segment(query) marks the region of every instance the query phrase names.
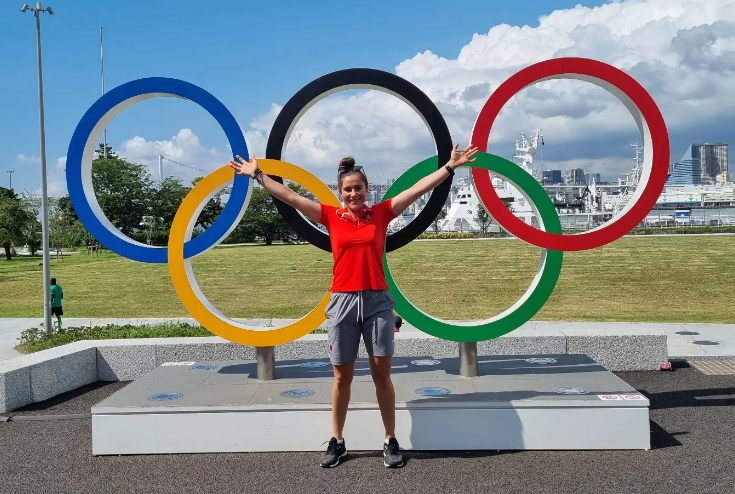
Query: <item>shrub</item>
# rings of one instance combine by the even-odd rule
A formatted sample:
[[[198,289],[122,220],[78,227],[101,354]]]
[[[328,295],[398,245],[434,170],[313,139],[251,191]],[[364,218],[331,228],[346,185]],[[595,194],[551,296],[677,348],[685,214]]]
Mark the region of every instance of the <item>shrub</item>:
[[[419,235],[418,239],[468,239],[475,238],[474,234],[470,232],[441,232],[437,233],[424,233]]]
[[[42,328],[31,328],[22,332],[18,340],[17,350],[22,353],[31,353],[82,340],[117,339],[144,338],[179,337],[212,336],[211,332],[202,327],[184,323],[165,323],[155,325],[141,326],[129,325],[118,325],[71,327],[61,332],[56,332],[49,334]]]
[[[48,334],[43,328],[33,327],[22,332],[18,339],[16,350],[22,353],[32,353],[83,340],[126,339],[139,338],[192,337],[214,336],[211,332],[203,327],[187,323],[173,322],[153,325],[118,325],[71,327],[61,332]],[[312,333],[327,333],[322,329],[316,329]]]

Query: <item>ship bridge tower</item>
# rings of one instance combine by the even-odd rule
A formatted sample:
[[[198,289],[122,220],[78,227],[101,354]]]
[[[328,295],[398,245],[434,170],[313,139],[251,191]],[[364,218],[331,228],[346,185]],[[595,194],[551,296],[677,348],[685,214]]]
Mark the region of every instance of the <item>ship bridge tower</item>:
[[[539,171],[533,168],[533,161],[539,144],[544,145],[543,135],[540,127],[533,127],[531,130],[531,138],[527,137],[525,133],[521,133],[521,139],[515,141],[515,152],[512,159],[519,161],[518,165],[541,182],[541,175]]]

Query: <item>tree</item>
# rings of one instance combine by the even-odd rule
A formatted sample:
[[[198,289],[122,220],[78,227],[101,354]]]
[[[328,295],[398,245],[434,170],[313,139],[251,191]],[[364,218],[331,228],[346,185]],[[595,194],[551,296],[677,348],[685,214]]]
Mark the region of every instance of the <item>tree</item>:
[[[480,231],[483,235],[487,233],[488,227],[492,221],[492,219],[485,209],[482,204],[478,204],[476,214],[475,220],[477,221],[480,226]]]
[[[36,255],[36,253],[41,246],[42,242],[42,226],[38,218],[40,210],[36,205],[38,197],[26,193],[22,193],[20,199],[25,208],[27,214],[26,220],[21,229],[21,242],[26,245],[32,256]]]
[[[443,208],[442,208],[436,218],[433,220],[432,225],[435,234],[439,232],[439,224],[442,220],[446,218],[447,214],[447,210]]]
[[[105,150],[104,143],[100,142],[99,144],[98,142],[98,148],[94,151],[96,152],[98,157],[103,158],[104,158],[105,154]],[[107,156],[108,158],[113,157],[117,157],[117,155],[109,144],[107,144],[106,148],[107,152]]]
[[[260,237],[264,240],[266,245],[271,245],[274,240],[280,239],[292,232],[290,228],[278,212],[272,199],[270,193],[263,188],[258,187],[253,189],[251,198],[245,214],[242,219],[236,230],[240,228],[246,238],[251,238]]]
[[[17,243],[25,244],[28,237],[29,229],[34,228],[34,223],[38,223],[33,213],[33,209],[27,201],[22,201],[11,189],[0,188],[0,243],[4,247],[7,260],[11,260],[12,256],[13,246]]]
[[[228,238],[228,243],[251,242],[261,237],[267,245],[272,245],[273,241],[278,240],[285,242],[292,242],[298,239],[297,235],[286,222],[278,211],[269,192],[261,187],[255,187],[253,191],[248,207],[241,221]],[[291,184],[288,186],[301,195],[306,196],[306,189],[296,184]]]
[[[224,208],[222,204],[220,194],[216,194],[212,199],[211,198],[201,212],[197,220],[197,225],[204,229],[209,228],[219,216]],[[192,186],[196,186],[203,177],[199,176],[192,181]]]
[[[89,235],[82,223],[60,208],[54,206],[49,213],[49,240],[50,248],[56,250],[57,259],[63,259],[62,249],[66,248],[70,249],[83,244]]]
[[[77,214],[74,208],[69,195],[65,195],[57,199],[56,207],[65,212],[66,214],[75,219],[79,219]]]
[[[169,230],[175,216],[184,198],[191,189],[184,186],[178,178],[171,177],[167,177],[154,188],[150,197],[150,215],[157,219],[161,224],[161,228]]]
[[[148,215],[150,200],[153,190],[152,181],[148,172],[142,165],[132,163],[119,157],[113,153],[108,152],[108,159],[98,158],[93,161],[92,172],[93,185],[99,205],[108,219],[126,235],[138,230],[144,215]]]

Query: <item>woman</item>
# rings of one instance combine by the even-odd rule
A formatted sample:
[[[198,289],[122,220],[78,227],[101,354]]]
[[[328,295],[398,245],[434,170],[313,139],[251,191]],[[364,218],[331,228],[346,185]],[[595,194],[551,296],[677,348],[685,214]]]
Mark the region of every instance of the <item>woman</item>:
[[[330,356],[335,379],[332,391],[332,416],[333,436],[321,462],[321,467],[335,467],[347,455],[346,445],[342,434],[346,418],[360,337],[362,336],[369,358],[370,367],[383,423],[385,428],[384,463],[386,467],[401,467],[404,463],[395,434],[395,394],[391,379],[391,365],[394,346],[394,300],[387,288],[382,262],[388,224],[418,198],[433,189],[454,173],[455,168],[475,161],[476,148],[470,145],[461,152],[456,144],[447,164],[391,199],[372,206],[364,204],[368,188],[367,176],[351,157],[341,159],[338,170],[338,188],[344,207],[340,208],[320,204],[300,195],[288,187],[263,174],[253,156],[249,162],[238,156],[239,163],[231,159],[230,164],[236,173],[249,175],[274,196],[293,207],[313,221],[323,224],[329,232],[334,262],[330,301],[326,310]]]

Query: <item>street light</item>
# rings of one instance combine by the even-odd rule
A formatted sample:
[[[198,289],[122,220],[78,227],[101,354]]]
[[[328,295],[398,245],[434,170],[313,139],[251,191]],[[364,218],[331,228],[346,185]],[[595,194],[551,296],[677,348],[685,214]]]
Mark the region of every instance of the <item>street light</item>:
[[[40,13],[47,12],[50,16],[55,12],[49,7],[44,9],[39,1],[34,8],[24,4],[20,12],[32,11],[36,21],[38,80],[40,136],[41,172],[42,210],[41,208],[42,230],[43,275],[44,313],[44,323],[47,334],[52,332],[50,305],[50,262],[48,208],[47,185],[45,140],[44,111],[41,42]]]

